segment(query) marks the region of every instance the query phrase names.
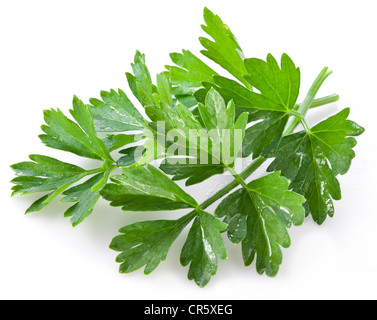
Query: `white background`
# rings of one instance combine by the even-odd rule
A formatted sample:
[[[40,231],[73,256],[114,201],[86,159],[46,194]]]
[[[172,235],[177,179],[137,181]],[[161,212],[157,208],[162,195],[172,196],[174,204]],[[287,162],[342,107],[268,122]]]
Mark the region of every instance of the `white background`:
[[[377,265],[376,162],[377,92],[376,1],[321,1],[218,1],[112,1],[81,1],[0,0],[0,103],[1,107],[0,208],[0,298],[5,299],[366,299],[377,298]],[[118,274],[118,266],[114,261],[116,254],[107,247],[120,227],[136,221],[159,218],[175,218],[183,212],[151,213],[126,213],[101,201],[90,218],[75,229],[63,215],[66,205],[55,202],[41,212],[26,216],[22,213],[38,196],[10,197],[10,181],[13,177],[9,164],[26,160],[28,155],[34,153],[46,154],[87,167],[95,163],[42,146],[37,136],[41,133],[42,110],[53,107],[68,112],[74,93],[86,102],[91,97],[98,97],[101,89],[127,88],[125,74],[137,48],[145,53],[152,75],[162,71],[165,64],[170,64],[168,53],[187,48],[198,54],[200,47],[197,37],[204,35],[200,28],[204,4],[220,15],[237,37],[247,57],[264,58],[269,51],[277,57],[286,51],[302,70],[302,98],[323,66],[329,66],[334,73],[325,84],[319,95],[340,93],[340,103],[311,112],[311,125],[345,107],[351,107],[351,118],[367,128],[366,133],[358,139],[357,156],[349,173],[340,178],[344,199],[336,203],[336,215],[319,228],[309,217],[304,226],[291,229],[292,247],[284,251],[284,261],[278,276],[273,279],[257,275],[255,265],[243,267],[239,246],[227,243],[229,260],[219,262],[218,273],[204,290],[186,279],[187,269],[179,265],[179,252],[185,238],[184,233],[172,247],[167,258],[152,275],[146,276],[140,271],[126,275]],[[227,182],[229,177],[217,177],[200,186],[191,187],[187,190],[201,201]]]

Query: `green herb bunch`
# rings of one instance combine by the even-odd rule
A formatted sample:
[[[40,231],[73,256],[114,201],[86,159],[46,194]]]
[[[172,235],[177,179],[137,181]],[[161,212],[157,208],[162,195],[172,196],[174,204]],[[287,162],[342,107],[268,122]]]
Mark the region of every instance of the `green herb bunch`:
[[[146,66],[144,55],[137,51],[132,67],[132,73],[126,73],[129,87],[149,118],[142,115],[122,90],[101,91],[101,99],[90,99],[88,105],[75,96],[70,119],[58,109],[45,110],[40,140],[48,147],[73,153],[83,157],[98,160],[98,168],[90,170],[43,155],[29,155],[30,160],[11,165],[17,176],[13,181],[13,195],[40,192],[44,195],[27,209],[26,213],[39,211],[61,194],[60,201],[73,204],[64,213],[75,227],[89,217],[100,197],[127,211],[159,211],[189,209],[188,213],[177,220],[157,220],[138,222],[121,228],[110,244],[110,248],[119,252],[120,273],[128,273],[144,267],[145,274],[149,274],[165,259],[172,244],[186,227],[190,229],[179,260],[183,266],[189,266],[188,277],[201,287],[205,286],[216,273],[219,259],[227,259],[227,254],[222,233],[226,232],[230,242],[241,245],[244,262],[247,267],[255,260],[257,272],[272,277],[276,275],[282,262],[282,249],[290,247],[289,227],[303,224],[305,217],[311,215],[316,223],[321,224],[334,214],[333,200],[341,200],[341,191],[337,176],[346,174],[355,155],[356,137],[363,133],[364,129],[348,118],[350,110],[345,109],[312,127],[306,123],[307,113],[312,109],[339,100],[337,94],[316,99],[317,92],[331,72],[325,67],[315,80],[302,103],[298,103],[300,84],[300,71],[287,54],[283,54],[279,62],[270,54],[266,60],[244,57],[244,53],[228,26],[209,10],[205,8],[203,29],[209,38],[199,38],[204,49],[201,53],[227,71],[233,78],[223,77],[188,50],[170,54],[174,65],[157,75],[155,85]],[[198,184],[213,176],[227,173],[235,179],[202,203],[198,203],[195,199],[176,184],[176,180],[185,180],[186,186]],[[266,160],[270,160],[266,175],[258,179],[249,178]],[[189,137],[190,130],[197,130],[208,144],[204,153],[197,137]],[[243,160],[250,163],[242,172],[238,171],[236,164]],[[177,157],[177,149],[186,150],[190,157]],[[212,214],[206,209],[222,198]],[[232,139],[226,139],[221,130],[228,132]],[[160,128],[161,123],[174,135]],[[113,174],[114,169],[120,169],[120,174]],[[301,124],[303,129],[299,131],[294,130]],[[178,141],[179,148],[171,148]]]

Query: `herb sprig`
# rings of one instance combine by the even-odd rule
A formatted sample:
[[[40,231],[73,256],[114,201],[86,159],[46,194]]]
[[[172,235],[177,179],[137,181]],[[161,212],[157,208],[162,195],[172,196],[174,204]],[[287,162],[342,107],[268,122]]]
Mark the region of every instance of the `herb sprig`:
[[[41,193],[45,194],[27,209],[26,213],[39,211],[61,194],[61,202],[75,203],[64,213],[75,227],[89,217],[100,197],[125,211],[160,211],[186,209],[191,211],[176,220],[155,220],[139,222],[121,228],[109,246],[119,253],[120,272],[127,273],[144,267],[145,274],[151,273],[167,256],[170,246],[191,223],[180,257],[181,265],[189,266],[188,277],[201,287],[205,286],[216,273],[219,259],[227,259],[223,233],[235,244],[241,243],[244,262],[247,267],[255,260],[257,272],[276,277],[282,261],[282,249],[290,246],[289,227],[303,224],[306,216],[310,215],[319,225],[334,214],[333,200],[341,200],[341,191],[337,176],[347,173],[354,157],[355,137],[363,133],[364,129],[348,118],[350,110],[346,109],[310,128],[305,118],[310,110],[339,100],[336,94],[316,99],[317,92],[331,72],[325,67],[315,80],[302,103],[298,103],[301,73],[287,54],[283,54],[279,62],[270,53],[265,60],[245,57],[240,45],[228,26],[216,15],[205,8],[203,29],[211,39],[201,37],[200,41],[204,48],[202,54],[226,70],[233,78],[223,77],[188,50],[170,54],[174,66],[166,66],[167,70],[157,75],[155,85],[147,68],[144,54],[136,52],[131,73],[126,73],[130,90],[143,108],[148,118],[144,118],[122,90],[101,91],[100,99],[92,98],[87,105],[74,96],[70,119],[59,110],[45,110],[41,139],[46,146],[99,161],[97,168],[89,170],[43,155],[30,155],[30,161],[11,165],[17,176],[13,181],[13,194]],[[201,204],[176,184],[176,180],[186,180],[186,186],[198,184],[215,175],[227,172],[235,179]],[[248,179],[269,158],[271,162],[264,177]],[[237,171],[237,163],[251,157],[252,161],[242,172]],[[207,209],[221,199],[213,214]],[[121,174],[111,175],[115,168],[120,168]],[[303,131],[294,131],[300,123],[304,127]]]

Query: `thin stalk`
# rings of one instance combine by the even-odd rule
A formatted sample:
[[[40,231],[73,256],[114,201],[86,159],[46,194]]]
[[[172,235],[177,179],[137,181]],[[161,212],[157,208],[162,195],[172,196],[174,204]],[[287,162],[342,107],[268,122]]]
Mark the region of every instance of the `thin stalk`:
[[[329,71],[327,67],[324,67],[312,85],[307,94],[303,102],[299,107],[297,111],[296,111],[301,117],[296,116],[290,119],[283,133],[284,136],[292,132],[306,115],[308,111],[313,103],[315,97],[323,83],[327,78],[328,76],[332,74],[332,71]],[[330,100],[334,100],[334,97],[331,97]]]
[[[310,131],[310,127],[309,126],[304,118],[301,118],[300,120],[303,127],[306,132],[309,132]]]
[[[314,100],[311,105],[310,108],[311,109],[317,108],[323,106],[327,104],[333,103],[339,101],[339,95],[335,94],[334,94],[327,96],[317,99]]]
[[[339,97],[340,98],[338,94],[333,94],[321,98],[315,99],[313,101],[311,105],[310,104],[310,109],[314,109],[325,105],[339,101]],[[302,104],[301,102],[300,104],[296,104],[296,105],[293,110],[296,111],[299,109]]]
[[[102,172],[105,170],[102,168],[95,168],[97,169],[87,170],[85,173],[85,175],[90,175]]]
[[[203,210],[205,209],[224,196],[235,188],[241,183],[236,179],[230,183],[216,193],[201,204],[200,206]],[[243,180],[247,178],[259,168],[266,160],[264,157],[260,157],[256,159],[240,174],[237,176]]]
[[[314,99],[320,88],[328,76],[332,74],[332,71],[328,71],[328,67],[325,67],[320,73],[314,82],[309,90],[309,91],[299,109],[298,108],[298,113],[299,113],[304,117],[310,108],[314,100]]]

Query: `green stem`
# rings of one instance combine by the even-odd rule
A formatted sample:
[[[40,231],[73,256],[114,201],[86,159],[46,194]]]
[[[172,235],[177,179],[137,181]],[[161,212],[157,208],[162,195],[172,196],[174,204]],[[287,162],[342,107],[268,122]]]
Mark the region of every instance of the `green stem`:
[[[309,90],[309,91],[299,109],[298,108],[298,113],[300,113],[304,118],[310,107],[312,103],[313,103],[314,99],[320,88],[328,76],[332,74],[332,70],[330,72],[326,66],[320,73],[314,82]]]
[[[323,106],[327,104],[333,103],[339,101],[339,95],[335,94],[334,94],[327,96],[317,99],[314,100],[311,105],[310,108],[311,109],[317,108]]]
[[[240,184],[236,179],[230,183],[216,193],[201,204],[200,206],[203,210],[205,209],[221,198],[227,194],[239,185]],[[267,160],[263,157],[259,157],[252,162],[242,173],[238,175],[242,180],[246,179],[253,173]]]
[[[315,97],[323,83],[327,78],[328,76],[332,74],[332,71],[329,71],[327,67],[324,67],[312,85],[307,94],[302,104],[301,104],[296,112],[302,116],[300,117],[296,116],[290,119],[283,133],[283,136],[287,135],[292,132],[306,115],[308,111],[313,103]],[[329,100],[335,99],[333,94]]]
[[[102,168],[95,168],[97,169],[87,170],[85,173],[85,175],[90,175],[102,172],[105,170]]]
[[[315,99],[313,101],[311,105],[310,104],[310,109],[314,109],[325,105],[339,101],[339,95],[337,94],[333,94],[321,98]],[[302,103],[298,104],[297,103],[294,109],[296,111],[301,107]]]
[[[231,167],[227,167],[227,170],[232,174],[235,179],[236,182],[244,188],[247,189],[247,185],[246,182],[245,182],[243,177],[234,170],[235,169]]]
[[[224,196],[241,184],[243,184],[245,179],[251,175],[254,172],[267,160],[263,157],[259,157],[252,162],[241,174],[237,174],[234,170],[233,168],[228,168],[228,169],[232,174],[235,179],[212,196],[205,201],[200,205],[202,211]]]
[[[309,126],[304,118],[301,118],[300,120],[303,127],[306,132],[309,132],[310,131],[310,127]]]

